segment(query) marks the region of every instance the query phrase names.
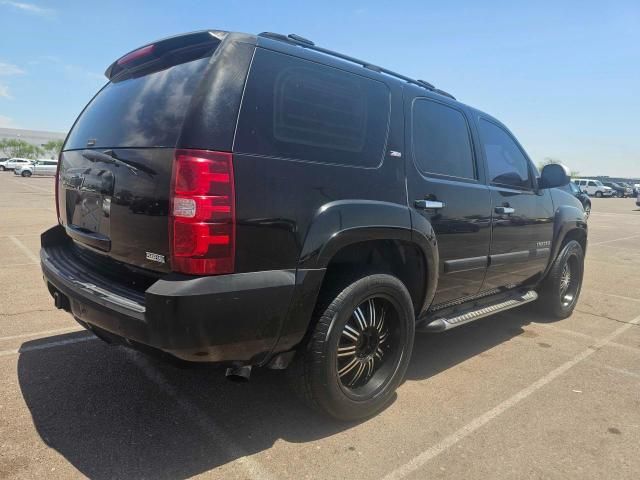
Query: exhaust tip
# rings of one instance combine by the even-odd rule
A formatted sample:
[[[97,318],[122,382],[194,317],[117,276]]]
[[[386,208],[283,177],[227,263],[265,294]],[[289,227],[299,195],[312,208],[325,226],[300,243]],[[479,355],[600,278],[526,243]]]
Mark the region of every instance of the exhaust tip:
[[[53,294],[54,302],[54,306],[58,309],[60,309],[68,311],[70,307],[69,301],[67,297],[61,293],[57,291],[56,290]]]
[[[243,365],[244,366],[231,367],[226,369],[225,375],[228,380],[240,383],[248,382],[250,378],[252,368],[251,366]]]

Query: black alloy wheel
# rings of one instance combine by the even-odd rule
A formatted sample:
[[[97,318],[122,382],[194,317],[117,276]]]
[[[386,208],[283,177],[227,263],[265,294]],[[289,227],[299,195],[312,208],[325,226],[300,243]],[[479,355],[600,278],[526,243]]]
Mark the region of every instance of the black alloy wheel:
[[[378,412],[392,400],[395,391],[402,381],[411,356],[415,331],[415,318],[412,299],[405,285],[396,277],[386,274],[373,274],[351,281],[341,278],[328,280],[319,299],[314,321],[315,326],[305,347],[299,353],[290,369],[295,390],[311,407],[339,420],[355,420],[368,417]]]
[[[581,244],[575,240],[570,240],[564,246],[554,261],[549,272],[538,290],[539,298],[536,303],[541,311],[557,319],[565,318],[571,315],[579,299],[584,271],[584,253]]]

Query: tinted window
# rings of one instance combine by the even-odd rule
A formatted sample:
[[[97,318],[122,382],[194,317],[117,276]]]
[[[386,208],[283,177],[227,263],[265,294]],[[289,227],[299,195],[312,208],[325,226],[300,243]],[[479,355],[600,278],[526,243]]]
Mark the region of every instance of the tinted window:
[[[509,134],[504,129],[493,123],[482,119],[479,123],[481,139],[487,160],[490,181],[494,183],[517,188],[531,188],[531,183],[529,176],[529,166],[526,158],[518,146]]]
[[[65,148],[70,149],[86,148],[89,140],[95,140],[95,147],[130,147],[175,146],[190,101],[209,59],[204,58],[175,66],[143,76],[110,83],[93,99],[79,118],[70,135]]]
[[[412,117],[412,138],[414,157],[418,168],[425,174],[437,174],[470,179],[475,178],[475,170],[467,122],[462,112],[442,104],[426,100],[418,100],[414,103]]]
[[[597,186],[595,182],[591,181],[588,183],[588,186]]]
[[[238,152],[318,162],[371,167],[377,166],[381,161],[386,140],[389,110],[389,90],[383,83],[312,62],[258,48],[255,55],[245,92],[234,149]]]

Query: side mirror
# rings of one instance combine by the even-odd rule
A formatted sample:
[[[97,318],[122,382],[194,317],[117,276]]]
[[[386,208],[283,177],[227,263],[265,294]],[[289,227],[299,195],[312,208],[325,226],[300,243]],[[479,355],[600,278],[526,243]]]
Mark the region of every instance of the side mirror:
[[[540,189],[546,189],[560,187],[567,185],[570,181],[570,172],[568,168],[561,164],[549,164],[543,167],[538,183]]]

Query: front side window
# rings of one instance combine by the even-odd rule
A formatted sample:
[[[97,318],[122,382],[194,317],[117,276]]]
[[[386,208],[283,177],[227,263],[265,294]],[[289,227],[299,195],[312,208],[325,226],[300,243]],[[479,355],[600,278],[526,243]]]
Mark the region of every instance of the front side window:
[[[598,186],[596,182],[590,181],[588,184],[588,186],[592,186],[594,187]]]
[[[475,179],[475,168],[467,121],[463,113],[458,110],[437,102],[421,99],[414,101],[412,115],[412,142],[415,162],[419,170],[426,175],[434,174],[469,179]]]
[[[521,189],[528,189],[532,187],[529,171],[529,162],[511,136],[502,128],[492,122],[482,119],[479,123],[481,139],[488,165],[489,181],[494,184]]]
[[[258,48],[255,55],[247,83],[242,105],[234,148],[236,152],[297,160],[365,167],[376,167],[381,163],[387,134],[390,107],[389,90],[384,83],[334,68],[292,56]]]

